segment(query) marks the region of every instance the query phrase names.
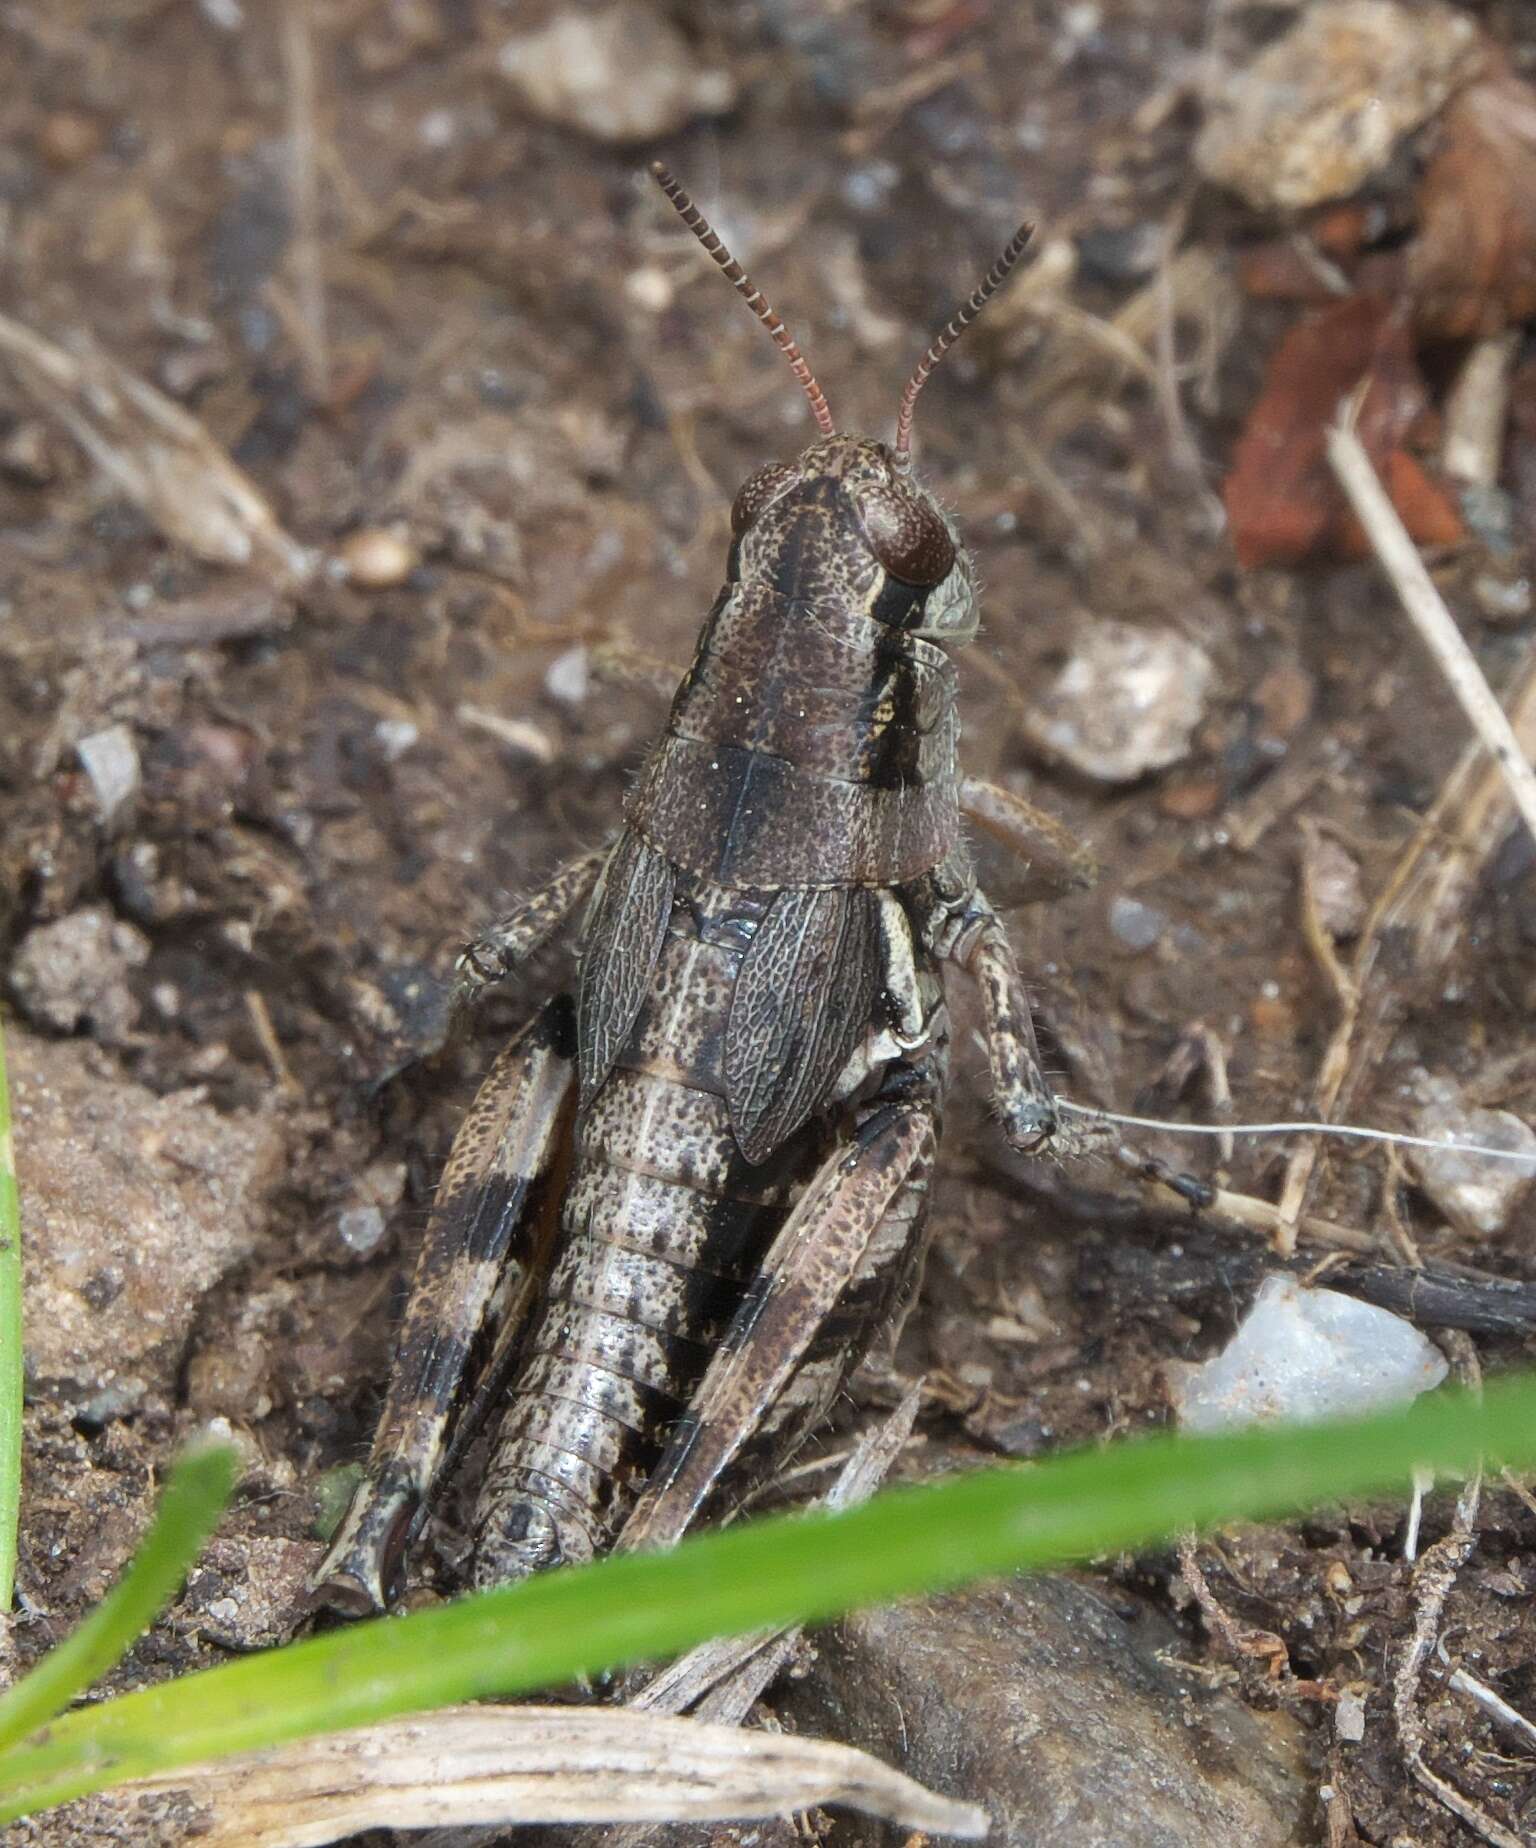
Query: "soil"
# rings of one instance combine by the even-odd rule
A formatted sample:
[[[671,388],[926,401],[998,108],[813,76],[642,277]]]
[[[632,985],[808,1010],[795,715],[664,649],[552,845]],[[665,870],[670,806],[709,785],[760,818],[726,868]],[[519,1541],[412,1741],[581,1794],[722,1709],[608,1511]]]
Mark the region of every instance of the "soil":
[[[912,361],[1027,213],[1043,250],[1076,252],[1075,318],[1003,299],[928,387],[917,425],[921,467],[969,536],[985,588],[985,633],[961,661],[966,763],[1056,812],[1102,862],[1094,891],[1015,915],[1054,1070],[1080,1100],[1207,1115],[1201,1048],[1220,1047],[1239,1119],[1309,1115],[1338,1003],[1303,927],[1297,890],[1307,831],[1321,829],[1374,897],[1459,758],[1465,726],[1369,562],[1238,572],[1214,494],[1292,306],[1228,293],[1228,324],[1208,300],[1174,327],[1183,405],[1090,332],[1153,282],[1165,225],[1224,275],[1271,230],[1193,176],[1200,60],[1256,45],[1286,9],[1235,9],[1212,47],[1205,0],[1104,0],[1064,7],[784,1],[666,8],[705,82],[664,129],[619,146],[533,112],[496,64],[514,14],[485,0],[340,0],[315,9],[325,365],[305,332],[280,6],[120,2],[7,11],[0,186],[8,227],[3,312],[64,344],[79,331],[194,415],[320,564],[307,581],[204,561],[87,459],[18,375],[0,386],[0,956],[10,970],[18,1135],[37,1307],[73,1290],[71,1317],[31,1338],[18,1664],[32,1660],[101,1595],[138,1532],[157,1473],[192,1428],[224,1419],[251,1463],[239,1501],[184,1600],[108,1680],[118,1690],[273,1639],[312,1559],[322,1492],[366,1447],[408,1259],[454,1126],[501,1037],[562,968],[557,956],[445,1044],[446,989],[458,943],[566,856],[604,837],[662,707],[654,693],[586,675],[590,651],[619,644],[683,665],[720,579],[731,495],[752,468],[805,442],[809,413],[778,358],[642,174],[664,155],[796,330],[845,428],[886,432]],[[1165,1422],[1164,1366],[1220,1346],[1265,1264],[1264,1238],[1148,1206],[1106,1162],[1010,1163],[987,1120],[985,1076],[963,1032],[928,1281],[899,1358],[930,1381],[913,1469],[1043,1451]],[[1470,1832],[1408,1780],[1390,1716],[1390,1675],[1414,1616],[1397,1503],[1232,1535],[1199,1555],[1214,1599],[1281,1653],[1232,1654],[1169,1557],[1123,1562],[1100,1576],[1160,1606],[1189,1660],[1303,1727],[1317,1791],[1297,1840],[1464,1843]],[[1536,861],[1511,826],[1469,890],[1447,957],[1425,985],[1389,957],[1376,973],[1395,1009],[1351,1115],[1398,1126],[1421,1066],[1476,1105],[1536,1111],[1530,1041]],[[1107,782],[1049,752],[1036,709],[1097,618],[1192,643],[1212,671],[1173,762]],[[1536,1283],[1536,1223],[1527,1197],[1492,1235],[1463,1229],[1375,1154],[1321,1160],[1307,1210],[1362,1234],[1350,1260]],[[1527,1713],[1536,1705],[1536,1511],[1520,1485],[1491,1482],[1443,1621],[1456,1660]],[[1515,1830],[1536,1828],[1533,1763],[1431,1664],[1422,1690],[1429,1761]],[[1477,538],[1442,559],[1442,582],[1496,686],[1529,661],[1530,615],[1475,588],[1531,577],[1519,536],[1493,553]],[[109,816],[77,744],[126,727],[139,779]],[[1506,470],[1519,533],[1531,531],[1536,414],[1520,410]],[[1515,0],[1466,8],[1529,75],[1536,31]],[[422,1588],[452,1590],[463,1558],[451,1501],[417,1562]],[[1529,1346],[1520,1318],[1451,1345],[1457,1365],[1506,1366]],[[1239,1141],[1225,1184],[1274,1200],[1284,1153]],[[111,1177],[165,1199],[142,1250]],[[90,1322],[142,1301],[160,1318],[139,1342]],[[1365,1695],[1364,1740],[1335,1737],[1342,1690]],[[51,1113],[85,1126],[80,1150],[28,1136]],[[1428,1497],[1421,1547],[1448,1531],[1453,1493]],[[1204,1147],[1155,1142],[1177,1164],[1215,1173]],[[847,1415],[891,1395],[869,1374]],[[89,1839],[58,1818],[28,1840]]]

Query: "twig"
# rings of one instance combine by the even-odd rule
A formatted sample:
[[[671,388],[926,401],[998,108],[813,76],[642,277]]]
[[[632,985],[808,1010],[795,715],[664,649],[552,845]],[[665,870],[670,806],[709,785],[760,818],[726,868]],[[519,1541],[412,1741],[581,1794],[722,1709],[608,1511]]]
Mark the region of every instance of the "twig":
[[[1475,486],[1492,487],[1497,483],[1501,471],[1512,374],[1522,335],[1517,329],[1476,342],[1457,375],[1446,404],[1442,464],[1448,476]]]
[[[1536,1725],[1508,1704],[1495,1690],[1458,1668],[1450,1676],[1449,1685],[1452,1690],[1468,1695],[1516,1738],[1528,1746],[1536,1746]]]
[[[1436,1640],[1444,1606],[1459,1573],[1476,1545],[1475,1527],[1483,1480],[1480,1467],[1458,1495],[1451,1531],[1426,1552],[1415,1568],[1412,1586],[1417,1602],[1411,1637],[1392,1681],[1392,1710],[1403,1755],[1415,1780],[1449,1811],[1494,1848],[1522,1848],[1522,1839],[1490,1816],[1424,1762],[1426,1735],[1416,1698],[1424,1664]],[[1474,1349],[1464,1335],[1453,1352],[1458,1378],[1480,1392],[1481,1376]]]
[[[289,167],[293,217],[292,265],[302,337],[302,361],[309,397],[319,405],[329,400],[329,376],[326,296],[320,231],[316,120],[317,90],[312,27],[311,0],[285,0],[281,34],[286,97]]]
[[[260,991],[253,988],[244,991],[244,999],[253,1030],[279,1088],[289,1098],[302,1097],[302,1089],[288,1063],[265,1000]]]
[[[1301,909],[1304,938],[1334,993],[1340,1018],[1330,1039],[1314,1085],[1313,1105],[1319,1118],[1330,1119],[1348,1072],[1349,1053],[1359,1016],[1361,989],[1352,972],[1346,969],[1325,926],[1317,900],[1316,858],[1319,844],[1316,828],[1302,821]],[[1309,1140],[1293,1152],[1287,1162],[1281,1193],[1275,1241],[1277,1253],[1284,1258],[1293,1255],[1301,1215],[1322,1150],[1318,1142]]]
[[[1467,717],[1505,778],[1511,795],[1532,834],[1536,838],[1536,773],[1522,750],[1508,717],[1498,702],[1427,571],[1419,553],[1380,482],[1365,449],[1347,421],[1327,432],[1328,455],[1332,466],[1384,569],[1391,579],[1406,614],[1428,646]]]
[[[1182,1578],[1204,1617],[1208,1631],[1216,1636],[1235,1660],[1250,1658],[1263,1662],[1271,1679],[1290,1675],[1289,1654],[1283,1639],[1274,1632],[1239,1623],[1216,1597],[1198,1561],[1198,1537],[1191,1532],[1180,1537],[1176,1550]]]
[[[827,1741],[751,1732],[669,1716],[570,1706],[452,1707],[314,1738],[136,1781],[130,1788],[145,1793],[186,1792],[201,1826],[200,1839],[219,1848],[311,1848],[378,1827],[417,1829],[439,1825],[662,1822],[772,1816],[827,1803],[845,1804],[907,1828],[976,1838],[987,1831],[986,1811],[938,1795],[865,1753]]]

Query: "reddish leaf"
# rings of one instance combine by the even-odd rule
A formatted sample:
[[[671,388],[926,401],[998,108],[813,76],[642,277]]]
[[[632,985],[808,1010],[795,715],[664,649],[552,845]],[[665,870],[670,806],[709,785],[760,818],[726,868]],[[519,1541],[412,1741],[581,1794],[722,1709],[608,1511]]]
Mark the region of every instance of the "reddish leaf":
[[[1330,470],[1325,453],[1325,433],[1346,398],[1367,379],[1357,427],[1361,440],[1395,498],[1412,535],[1424,543],[1450,543],[1462,535],[1455,508],[1406,451],[1405,440],[1426,409],[1426,396],[1406,326],[1384,299],[1357,295],[1297,324],[1271,357],[1265,384],[1236,446],[1224,493],[1235,551],[1242,567],[1298,562],[1321,553],[1356,555],[1363,541]]]

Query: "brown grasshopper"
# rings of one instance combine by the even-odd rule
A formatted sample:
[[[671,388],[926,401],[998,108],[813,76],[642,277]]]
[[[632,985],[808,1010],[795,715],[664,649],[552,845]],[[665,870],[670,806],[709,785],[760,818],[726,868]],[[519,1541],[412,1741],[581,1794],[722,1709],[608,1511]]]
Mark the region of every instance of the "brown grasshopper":
[[[820,435],[794,462],[766,464],[736,496],[726,579],[614,840],[571,864],[467,949],[458,966],[467,993],[504,979],[584,904],[577,993],[551,999],[496,1061],[455,1140],[424,1237],[381,1421],[363,1479],[316,1579],[322,1596],[346,1610],[383,1606],[428,1502],[468,1429],[500,1399],[500,1426],[475,1514],[474,1579],[489,1585],[611,1549],[671,1544],[707,1502],[728,1465],[779,1463],[819,1420],[878,1330],[899,1325],[919,1282],[948,1061],[944,969],[959,965],[980,984],[997,1115],[1011,1144],[1034,1150],[1059,1130],[1013,948],[973,872],[962,817],[1019,853],[1043,892],[1088,884],[1092,862],[1056,825],[1005,791],[961,775],[953,650],[974,638],[978,618],[972,566],[952,522],[910,473],[913,407],[932,369],[1013,269],[1030,236],[1022,229],[919,361],[900,400],[894,445],[837,434],[825,397],[788,332],[665,168],[654,168],[664,192],[782,349],[809,400]]]

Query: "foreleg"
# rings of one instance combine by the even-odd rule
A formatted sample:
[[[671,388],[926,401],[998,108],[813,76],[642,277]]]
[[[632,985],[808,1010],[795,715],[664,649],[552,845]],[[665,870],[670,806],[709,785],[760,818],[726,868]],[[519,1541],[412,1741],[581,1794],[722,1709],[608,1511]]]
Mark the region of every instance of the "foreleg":
[[[801,1366],[838,1307],[901,1276],[901,1258],[911,1249],[937,1147],[937,1118],[931,1095],[876,1104],[858,1128],[851,1144],[831,1154],[793,1210],[749,1286],[689,1409],[678,1422],[667,1449],[619,1538],[621,1550],[670,1546],[682,1535],[723,1471],[759,1430],[798,1373],[796,1403],[773,1414],[781,1423],[804,1416],[808,1399],[837,1390],[828,1366],[801,1375]]]
[[[467,1397],[476,1350],[502,1349],[533,1303],[555,1225],[574,1097],[574,1006],[563,994],[548,1004],[495,1062],[457,1136],[435,1197],[400,1333],[396,1362],[365,1473],[313,1585],[324,1601],[348,1610],[379,1609],[387,1602],[415,1524],[433,1491]]]

